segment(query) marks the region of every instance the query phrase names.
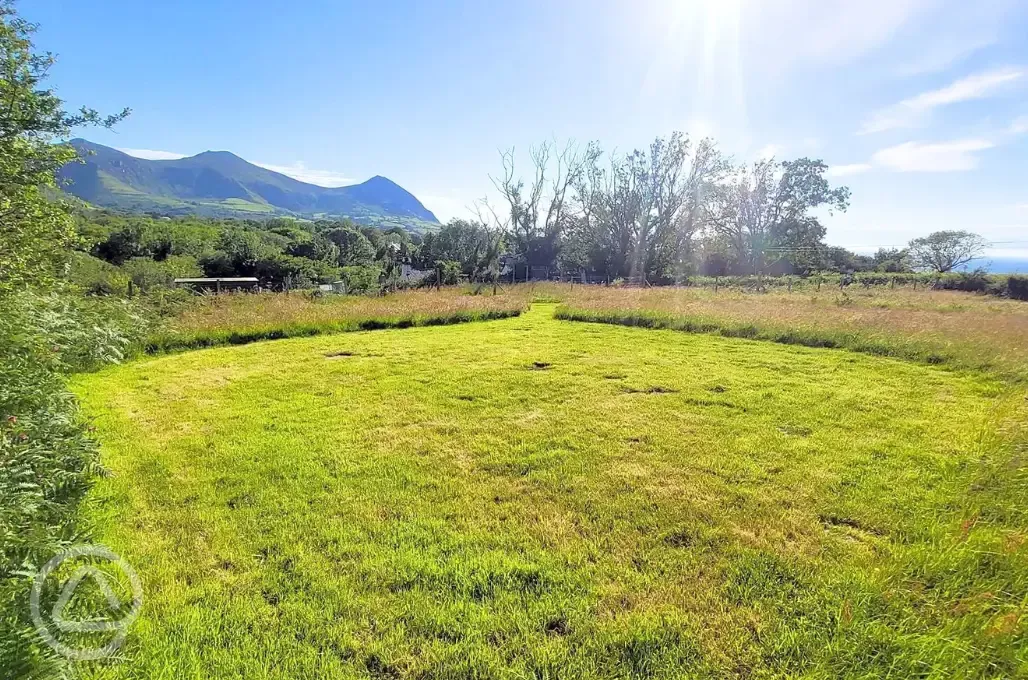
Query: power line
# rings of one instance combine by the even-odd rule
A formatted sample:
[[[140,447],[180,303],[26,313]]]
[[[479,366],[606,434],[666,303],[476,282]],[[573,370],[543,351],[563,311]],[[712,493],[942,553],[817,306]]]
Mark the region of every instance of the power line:
[[[827,248],[842,247],[838,246],[825,245],[823,246],[771,246],[763,249],[766,251],[787,252],[821,251]],[[909,244],[870,244],[868,245],[853,246],[864,249],[877,248],[904,248]],[[1012,241],[993,241],[989,242],[987,247],[1002,245],[1021,245],[1028,246],[1028,240],[1016,240]]]

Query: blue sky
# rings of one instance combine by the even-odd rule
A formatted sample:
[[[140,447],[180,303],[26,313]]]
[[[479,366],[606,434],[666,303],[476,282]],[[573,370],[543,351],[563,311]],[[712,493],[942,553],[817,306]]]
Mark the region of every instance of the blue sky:
[[[186,154],[222,149],[308,181],[338,186],[382,173],[412,191],[442,218],[466,215],[464,207],[491,191],[488,175],[500,169],[498,149],[552,139],[601,140],[607,149],[630,150],[674,130],[713,137],[739,161],[770,154],[782,159],[807,155],[824,159],[853,191],[852,208],[844,215],[826,218],[831,243],[859,248],[896,244],[937,229],[973,229],[997,243],[994,255],[1028,256],[1028,32],[1028,3],[1011,0],[566,0],[400,2],[178,0],[171,2],[38,0],[21,4],[23,15],[42,24],[36,43],[60,56],[51,81],[68,104],[112,111],[128,105],[134,114],[113,132],[83,131],[92,140],[143,155]]]

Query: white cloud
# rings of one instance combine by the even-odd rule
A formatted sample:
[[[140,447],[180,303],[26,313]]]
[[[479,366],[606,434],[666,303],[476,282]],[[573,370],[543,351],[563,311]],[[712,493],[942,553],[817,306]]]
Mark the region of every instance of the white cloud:
[[[823,64],[844,64],[887,43],[904,27],[913,23],[937,7],[937,0],[865,0],[861,2],[850,0],[777,0],[773,2],[744,3],[746,10],[743,14],[743,43],[758,67],[776,70],[796,63]]]
[[[1022,116],[1012,122],[1007,131],[1009,134],[1016,135],[1024,134],[1028,133],[1028,116]]]
[[[830,166],[825,174],[830,177],[841,177],[864,173],[872,169],[872,165],[868,163],[857,163],[853,164],[847,164]]]
[[[335,171],[308,168],[303,162],[298,161],[290,165],[281,165],[253,162],[253,164],[278,173],[283,174],[303,182],[324,187],[338,187],[354,184],[356,180],[345,176]]]
[[[151,160],[174,160],[187,157],[187,154],[158,150],[124,148],[118,148],[117,150],[134,157]]]
[[[898,172],[948,172],[974,169],[978,164],[977,152],[993,148],[996,144],[986,139],[967,139],[935,143],[908,142],[877,151],[872,157],[873,163]]]
[[[936,108],[961,102],[985,98],[996,94],[1005,87],[1022,78],[1025,74],[1024,69],[1008,67],[965,77],[939,89],[922,93],[881,110],[873,114],[860,130],[861,135],[916,126]]]
[[[908,77],[928,74],[943,71],[960,62],[978,51],[995,44],[996,40],[994,34],[984,35],[961,35],[959,30],[940,37],[926,45],[918,45],[919,52],[897,69],[897,76]]]

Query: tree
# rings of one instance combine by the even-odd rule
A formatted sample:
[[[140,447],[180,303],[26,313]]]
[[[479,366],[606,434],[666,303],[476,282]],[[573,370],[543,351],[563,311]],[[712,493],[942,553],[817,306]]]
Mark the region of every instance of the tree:
[[[563,235],[574,219],[570,198],[571,189],[583,171],[584,159],[576,146],[570,141],[560,152],[555,152],[552,144],[545,142],[529,151],[532,167],[532,178],[528,186],[516,173],[514,148],[502,153],[503,177],[491,179],[507,208],[502,214],[485,205],[496,230],[511,235],[511,244],[518,259],[529,265],[552,266],[557,262]]]
[[[101,117],[95,110],[83,108],[76,114],[67,114],[54,91],[41,87],[55,58],[50,53],[34,54],[32,40],[36,26],[19,17],[11,0],[0,0],[0,108],[0,296],[24,285],[44,283],[54,277],[67,256],[67,247],[75,238],[74,224],[64,206],[51,198],[57,187],[56,172],[77,156],[71,146],[53,143],[69,135],[73,127],[91,124],[110,127],[128,115],[128,109],[115,116]]]
[[[93,255],[116,265],[120,265],[131,258],[144,257],[149,257],[151,254],[145,244],[146,238],[144,220],[131,220],[122,227],[109,233],[106,239],[95,244],[91,251]]]
[[[650,263],[645,270],[658,277],[680,283],[690,270],[694,247],[694,237],[707,223],[715,185],[721,182],[730,169],[729,163],[709,138],[702,139],[691,153],[688,141],[675,132],[667,142],[658,138],[651,147],[651,178],[654,200],[655,235],[649,251]],[[689,171],[682,175],[687,165]]]
[[[612,159],[609,177],[603,194],[604,208],[604,219],[600,222],[598,233],[601,248],[607,252],[608,276],[632,276],[636,239],[644,217],[644,213],[648,213],[648,190],[649,178],[646,158],[643,152],[637,150],[623,157]]]
[[[875,270],[875,260],[871,257],[857,254],[842,247],[826,247],[820,252],[821,260],[819,268],[848,274]]]
[[[348,226],[332,228],[323,235],[339,248],[338,262],[340,266],[369,266],[375,261],[376,253],[376,248],[364,233]]]
[[[915,269],[940,273],[948,272],[981,257],[988,243],[984,238],[977,234],[965,231],[940,231],[910,241],[908,252],[909,261]]]
[[[421,248],[420,257],[428,267],[435,267],[435,263],[441,261],[454,261],[460,263],[461,273],[477,280],[492,280],[494,273],[498,273],[498,260],[502,243],[502,236],[497,230],[491,229],[482,222],[454,219],[437,232],[427,234]]]
[[[676,132],[668,137],[655,139],[647,151],[635,150],[627,155],[611,157],[609,171],[600,169],[599,160],[604,154],[595,141],[586,148],[582,168],[574,184],[574,196],[577,213],[571,234],[575,256],[588,258],[593,267],[613,276],[680,281],[691,264],[694,237],[706,223],[712,187],[724,177],[729,166],[711,140],[704,139],[694,148],[686,135]]]
[[[226,254],[230,269],[228,272],[222,270],[212,271],[206,260],[201,258],[201,265],[208,276],[254,276],[258,262],[274,256],[278,252],[276,248],[265,243],[258,232],[241,229],[232,229],[224,232],[221,236],[217,252]]]
[[[285,249],[286,254],[297,257],[301,257],[320,262],[327,262],[334,265],[339,261],[340,251],[338,246],[320,233],[311,234],[303,231],[304,236],[299,238],[288,245]]]
[[[850,192],[847,187],[831,188],[824,176],[828,167],[821,161],[802,158],[794,161],[781,162],[762,160],[738,171],[732,182],[718,184],[711,222],[714,232],[735,254],[738,261],[754,274],[764,273],[767,265],[784,258],[803,268],[811,266],[822,247],[826,228],[810,212],[825,205],[832,210],[846,211]]]
[[[910,271],[908,262],[909,254],[908,249],[898,249],[880,248],[873,257],[876,271],[888,273],[901,273]]]

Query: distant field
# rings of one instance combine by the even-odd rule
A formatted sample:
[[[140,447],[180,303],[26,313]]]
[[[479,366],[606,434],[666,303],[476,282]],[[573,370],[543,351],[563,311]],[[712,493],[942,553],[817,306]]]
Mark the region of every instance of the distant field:
[[[237,198],[231,198],[218,201],[198,201],[200,205],[229,210],[268,214],[276,213],[276,209],[272,206],[268,204]]]
[[[1028,672],[1028,544],[1024,460],[1028,439],[1025,395],[996,377],[863,354],[685,333],[553,320],[554,306],[537,304],[523,316],[494,322],[293,339],[148,358],[76,380],[75,389],[97,426],[110,476],[95,489],[87,511],[97,536],[135,564],[145,583],[146,604],[124,650],[127,662],[84,668],[90,678],[361,678],[1014,677]],[[549,293],[586,306],[585,292],[551,288]]]
[[[553,286],[540,289],[565,303],[559,314],[569,319],[681,329],[732,336],[765,339],[783,343],[850,349],[867,353],[998,372],[1010,377],[1028,380],[1028,302],[950,291],[850,287],[842,292],[837,287],[791,292],[780,289],[767,293],[691,288],[616,289],[599,286]]]
[[[469,295],[462,289],[449,288],[438,291],[412,291],[397,293],[384,297],[342,296],[329,295],[323,298],[313,298],[304,293],[286,294],[273,293],[208,296],[199,300],[156,330],[149,339],[147,349],[152,352],[203,347],[226,344],[242,344],[254,341],[360,330],[445,324],[515,316],[527,307],[528,288],[503,296]]]

